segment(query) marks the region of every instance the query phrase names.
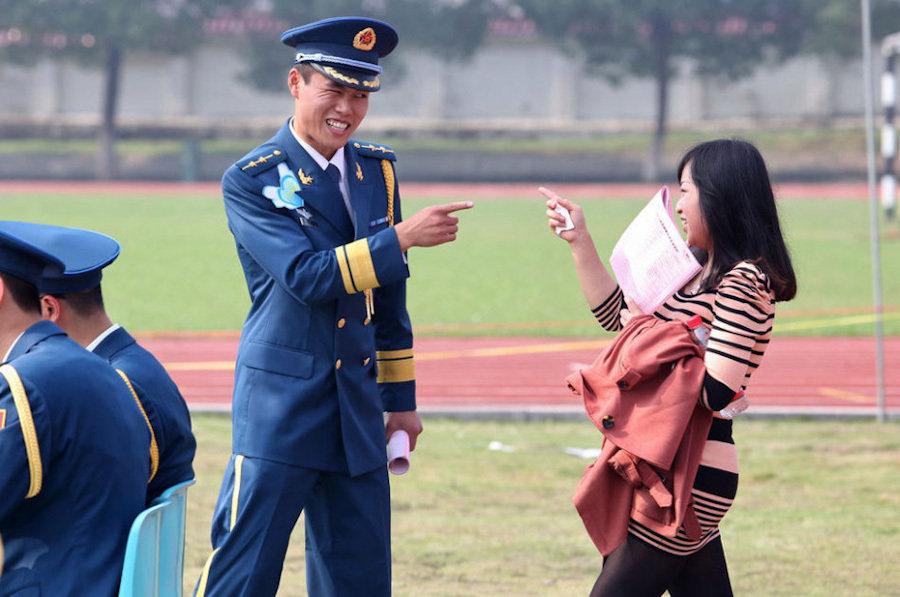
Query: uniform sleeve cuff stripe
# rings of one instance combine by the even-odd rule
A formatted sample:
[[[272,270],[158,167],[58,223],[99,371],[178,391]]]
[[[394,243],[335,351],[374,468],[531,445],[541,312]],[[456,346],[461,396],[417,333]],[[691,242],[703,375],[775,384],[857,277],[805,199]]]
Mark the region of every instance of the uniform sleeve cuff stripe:
[[[380,361],[385,360],[395,360],[411,358],[413,357],[413,348],[408,349],[395,350],[383,351],[376,351],[376,359]]]
[[[345,289],[348,294],[354,294],[359,291],[355,288],[349,266],[347,254],[346,245],[335,247],[335,254]]]
[[[349,267],[349,271],[352,278],[354,287],[359,291],[375,288],[379,286],[372,258],[367,239],[359,239],[346,246],[346,256]]]
[[[415,381],[415,372],[414,361],[411,357],[399,360],[378,360],[377,365],[377,383],[397,383],[411,381]]]

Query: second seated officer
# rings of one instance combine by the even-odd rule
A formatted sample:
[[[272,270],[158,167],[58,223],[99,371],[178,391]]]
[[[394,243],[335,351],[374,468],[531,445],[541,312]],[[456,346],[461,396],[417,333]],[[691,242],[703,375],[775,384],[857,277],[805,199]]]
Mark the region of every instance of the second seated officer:
[[[149,468],[150,433],[146,422],[123,380],[105,361],[85,351],[52,322],[41,320],[38,289],[43,271],[63,268],[62,263],[45,250],[41,241],[20,239],[5,222],[0,223],[0,363],[0,480],[0,534],[3,538],[5,555],[0,595],[115,595],[118,589],[130,524],[144,507]]]
[[[196,448],[188,408],[178,388],[159,361],[136,341],[123,327],[111,321],[105,308],[101,285],[103,269],[119,257],[120,245],[114,238],[96,232],[64,227],[23,223],[15,223],[19,238],[41,237],[45,249],[64,263],[66,269],[59,274],[45,273],[40,286],[42,316],[60,326],[72,339],[107,361],[116,369],[124,371],[151,425],[152,433],[152,449],[151,478],[147,488],[147,504],[174,484],[194,479],[192,464]]]
[[[224,206],[253,304],[243,327],[236,365],[233,401],[233,453],[227,467],[212,523],[212,551],[197,586],[197,595],[275,595],[291,531],[302,511],[305,515],[307,588],[309,596],[379,596],[391,594],[390,495],[386,464],[386,438],[397,429],[408,432],[412,449],[422,428],[416,409],[412,332],[406,308],[407,249],[414,246],[432,246],[455,240],[459,220],[452,212],[473,206],[468,202],[431,206],[402,221],[392,149],[350,138],[366,115],[370,93],[380,89],[380,58],[393,51],[399,36],[387,23],[365,18],[334,18],[291,29],[281,38],[294,52],[286,83],[294,100],[294,114],[274,136],[227,170],[223,179]]]

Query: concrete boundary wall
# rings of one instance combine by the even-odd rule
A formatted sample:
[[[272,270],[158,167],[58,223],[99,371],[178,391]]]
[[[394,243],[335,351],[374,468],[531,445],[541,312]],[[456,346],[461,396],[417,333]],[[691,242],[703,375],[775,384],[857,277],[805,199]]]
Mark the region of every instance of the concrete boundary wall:
[[[585,74],[584,68],[541,40],[499,37],[487,43],[469,63],[446,63],[420,51],[401,47],[385,61],[384,85],[371,102],[369,118],[386,122],[404,120],[421,123],[503,121],[510,125],[572,127],[582,123],[604,123],[608,126],[648,126],[654,115],[654,86],[651,79],[631,79],[618,86]],[[689,63],[681,63],[671,85],[669,114],[671,121],[689,126],[728,119],[770,120],[787,119],[823,122],[842,117],[862,117],[863,109],[860,63],[828,63],[812,58],[800,58],[779,66],[763,66],[751,77],[735,82],[697,78]],[[137,53],[127,54],[121,85],[119,113],[125,122],[129,119],[217,119],[224,127],[229,123],[283,118],[292,108],[288,92],[263,92],[242,81],[242,46],[233,39],[221,37],[187,57],[169,57]],[[0,63],[0,88],[17,90],[0,95],[0,118],[44,120],[90,118],[100,112],[101,72],[70,63],[45,59],[31,67]]]

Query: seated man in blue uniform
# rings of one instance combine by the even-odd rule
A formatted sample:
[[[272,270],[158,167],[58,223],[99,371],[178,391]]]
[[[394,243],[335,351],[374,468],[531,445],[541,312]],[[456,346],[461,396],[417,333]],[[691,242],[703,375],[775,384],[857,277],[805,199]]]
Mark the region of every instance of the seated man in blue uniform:
[[[225,209],[252,301],[243,329],[237,357],[233,401],[233,448],[212,522],[212,552],[197,585],[196,595],[275,595],[289,538],[301,511],[305,512],[307,589],[309,596],[378,596],[390,594],[390,498],[386,464],[386,439],[396,430],[407,431],[412,449],[422,428],[416,409],[412,333],[406,308],[407,248],[442,244],[455,239],[459,220],[452,212],[473,206],[468,202],[431,206],[402,221],[392,149],[350,138],[366,114],[370,94],[380,88],[380,59],[393,50],[399,38],[391,26],[371,18],[334,18],[291,29],[281,39],[295,51],[286,83],[294,100],[294,114],[273,137],[227,170],[222,181]]]
[[[114,595],[118,589],[128,531],[133,520],[143,508],[150,469],[148,425],[123,379],[102,359],[84,350],[52,322],[41,320],[38,286],[45,271],[61,271],[65,266],[37,243],[25,241],[0,229],[0,363],[0,484],[0,534],[3,538],[5,557],[0,585],[0,595]]]
[[[0,223],[0,229],[8,229],[22,239],[40,238],[45,249],[64,263],[66,269],[57,275],[46,273],[40,284],[42,316],[58,325],[74,340],[126,374],[151,425],[151,478],[147,488],[147,504],[169,487],[194,478],[192,464],[196,447],[187,406],[176,385],[156,358],[139,344],[124,328],[112,322],[105,309],[101,286],[102,270],[119,256],[120,244],[112,238],[92,231],[19,222]]]

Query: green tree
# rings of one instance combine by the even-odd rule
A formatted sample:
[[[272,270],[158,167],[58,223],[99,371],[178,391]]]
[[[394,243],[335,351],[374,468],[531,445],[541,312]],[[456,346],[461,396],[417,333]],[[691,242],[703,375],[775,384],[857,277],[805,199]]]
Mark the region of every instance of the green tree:
[[[113,178],[117,172],[115,151],[117,104],[122,65],[125,54],[135,50],[173,54],[187,53],[202,39],[203,22],[216,8],[229,4],[227,0],[0,0],[0,30],[13,32],[13,41],[0,50],[9,60],[27,63],[45,55],[61,61],[75,61],[100,68],[103,73],[103,86],[97,167],[97,176],[104,179]]]
[[[809,55],[830,57],[840,60],[856,60],[860,58],[862,49],[861,10],[860,1],[836,0],[805,0],[811,23],[806,27],[801,50]],[[877,44],[887,35],[900,32],[900,0],[871,0],[870,5],[873,43]]]
[[[644,169],[645,180],[659,179],[662,149],[667,129],[669,83],[674,74],[676,59],[691,58],[699,75],[722,76],[735,79],[748,75],[759,65],[785,59],[800,52],[805,30],[810,22],[810,10],[818,0],[721,0],[568,0],[518,0],[519,4],[547,38],[555,41],[566,51],[583,57],[587,68],[592,72],[614,82],[630,77],[652,77],[656,84],[654,133]]]
[[[851,1],[843,0],[804,0],[807,4],[811,22],[805,29],[801,49],[802,53],[814,57],[824,64],[826,72],[830,73],[829,84],[836,95],[839,86],[848,84],[840,78],[838,67],[852,63],[861,64],[862,50],[862,13],[860,0]],[[886,36],[900,31],[900,0],[869,0],[872,40],[875,52],[876,68],[881,68],[882,64],[878,59],[878,47]],[[829,116],[837,113],[835,105],[831,105]],[[862,81],[851,81],[851,84],[857,85]]]

